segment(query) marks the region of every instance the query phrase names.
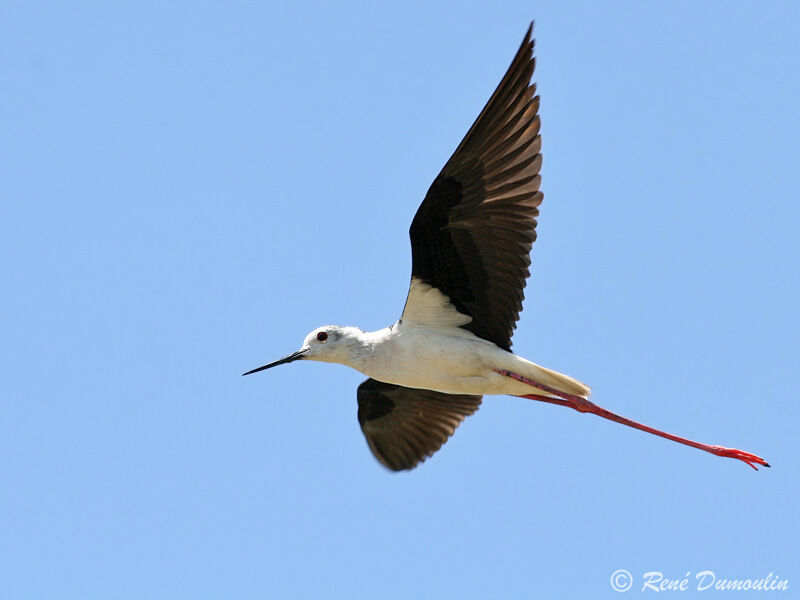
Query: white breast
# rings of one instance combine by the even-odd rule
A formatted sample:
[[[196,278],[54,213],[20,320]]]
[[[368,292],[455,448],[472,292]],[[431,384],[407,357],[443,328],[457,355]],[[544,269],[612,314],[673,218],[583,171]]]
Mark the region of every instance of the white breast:
[[[404,386],[428,389],[450,393],[465,393],[476,394],[493,393],[493,386],[488,384],[497,377],[493,370],[497,360],[497,353],[507,354],[496,346],[477,337],[472,333],[457,327],[433,327],[402,322],[379,332],[380,338],[374,340],[370,352],[350,366],[377,380]]]

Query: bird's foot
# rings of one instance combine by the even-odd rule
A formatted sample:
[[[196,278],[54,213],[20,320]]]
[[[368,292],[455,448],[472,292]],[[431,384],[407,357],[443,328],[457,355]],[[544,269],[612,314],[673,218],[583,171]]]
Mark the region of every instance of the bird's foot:
[[[744,462],[754,469],[757,470],[756,464],[766,467],[770,467],[770,464],[768,463],[762,458],[754,454],[736,449],[715,445],[710,445],[708,451],[718,456],[733,458]]]

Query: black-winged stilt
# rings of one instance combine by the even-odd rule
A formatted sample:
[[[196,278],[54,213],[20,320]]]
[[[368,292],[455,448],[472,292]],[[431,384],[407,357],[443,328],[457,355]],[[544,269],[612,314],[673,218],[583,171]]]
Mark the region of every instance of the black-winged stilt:
[[[298,351],[246,374],[302,359],[345,364],[370,377],[357,388],[358,419],[372,452],[383,465],[393,470],[411,469],[438,450],[465,418],[477,410],[484,394],[507,394],[556,404],[586,412],[721,456],[740,459],[755,469],[755,464],[769,466],[761,457],[735,449],[699,443],[654,429],[604,410],[588,400],[590,388],[574,379],[510,353],[511,337],[521,309],[542,195],[539,190],[541,159],[539,100],[531,80],[534,69],[532,24],[509,68],[482,112],[430,187],[411,224],[412,272],[409,292],[401,318],[389,328],[367,333],[355,327],[325,326],[311,331]]]

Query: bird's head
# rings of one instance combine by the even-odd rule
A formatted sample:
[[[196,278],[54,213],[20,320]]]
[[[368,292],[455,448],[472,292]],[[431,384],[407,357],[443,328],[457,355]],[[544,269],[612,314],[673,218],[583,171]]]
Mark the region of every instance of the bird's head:
[[[261,371],[276,366],[300,360],[311,360],[344,364],[348,364],[349,358],[353,355],[354,349],[360,345],[360,337],[363,333],[360,329],[353,327],[346,327],[331,325],[317,328],[312,331],[306,336],[300,349],[281,359],[244,373],[246,375]]]

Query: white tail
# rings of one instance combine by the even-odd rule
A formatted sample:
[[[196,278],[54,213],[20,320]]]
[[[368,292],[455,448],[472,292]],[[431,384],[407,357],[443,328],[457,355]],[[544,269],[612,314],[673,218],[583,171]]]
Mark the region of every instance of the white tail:
[[[527,369],[522,374],[531,379],[537,382],[565,393],[584,398],[588,398],[591,392],[590,387],[571,377],[547,368],[541,366],[523,359],[526,364]]]

